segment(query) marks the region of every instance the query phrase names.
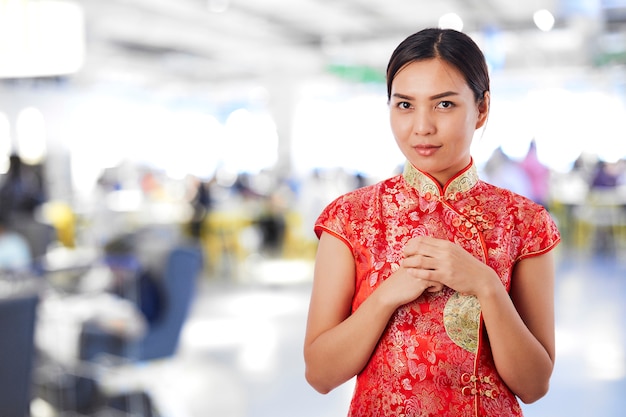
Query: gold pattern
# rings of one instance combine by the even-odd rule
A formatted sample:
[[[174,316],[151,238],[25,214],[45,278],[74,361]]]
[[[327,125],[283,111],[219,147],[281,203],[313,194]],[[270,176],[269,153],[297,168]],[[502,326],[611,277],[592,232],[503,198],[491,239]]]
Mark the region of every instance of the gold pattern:
[[[495,399],[499,396],[499,391],[496,386],[496,380],[491,376],[481,376],[471,375],[467,373],[461,374],[461,385],[462,383],[461,392],[464,395],[480,395],[491,399]]]
[[[442,194],[442,187],[429,175],[416,168],[407,160],[404,167],[403,175],[406,182],[416,189],[421,196],[429,195],[429,198],[439,198]],[[454,177],[447,183],[443,192],[445,198],[451,200],[456,200],[458,193],[463,193],[468,191],[478,183],[479,179],[477,170],[472,160],[468,166]]]
[[[457,292],[452,295],[446,304],[443,313],[444,325],[446,332],[450,338],[455,344],[472,353],[476,353],[479,339],[480,317],[481,308],[478,299],[474,296],[468,296],[462,295]]]

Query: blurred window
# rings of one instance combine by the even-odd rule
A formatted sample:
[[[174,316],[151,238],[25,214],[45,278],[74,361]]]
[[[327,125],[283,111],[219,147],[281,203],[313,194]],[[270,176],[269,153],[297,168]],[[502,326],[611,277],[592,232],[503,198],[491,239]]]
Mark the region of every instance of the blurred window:
[[[17,145],[18,154],[24,162],[31,164],[36,164],[41,163],[45,156],[46,152],[46,125],[42,112],[33,107],[29,107],[22,110],[19,114],[16,123]]]

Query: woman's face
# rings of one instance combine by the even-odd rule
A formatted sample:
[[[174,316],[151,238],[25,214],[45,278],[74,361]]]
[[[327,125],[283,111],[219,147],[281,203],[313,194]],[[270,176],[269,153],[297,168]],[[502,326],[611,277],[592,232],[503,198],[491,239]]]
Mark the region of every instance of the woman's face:
[[[489,99],[488,92],[481,104],[476,102],[474,95],[460,72],[454,67],[439,59],[429,59],[409,63],[397,73],[392,82],[390,104],[390,119],[392,131],[400,149],[407,159],[417,168],[432,175],[439,183],[444,184],[453,176],[470,162],[470,147],[474,132],[484,124],[488,113]]]

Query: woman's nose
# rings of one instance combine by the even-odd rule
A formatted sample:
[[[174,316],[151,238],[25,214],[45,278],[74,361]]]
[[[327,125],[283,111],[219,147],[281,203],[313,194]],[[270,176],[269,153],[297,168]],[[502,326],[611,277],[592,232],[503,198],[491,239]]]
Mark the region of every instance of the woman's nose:
[[[435,129],[434,121],[430,112],[428,109],[418,109],[414,112],[413,129],[414,133],[418,135],[426,135],[434,133]]]

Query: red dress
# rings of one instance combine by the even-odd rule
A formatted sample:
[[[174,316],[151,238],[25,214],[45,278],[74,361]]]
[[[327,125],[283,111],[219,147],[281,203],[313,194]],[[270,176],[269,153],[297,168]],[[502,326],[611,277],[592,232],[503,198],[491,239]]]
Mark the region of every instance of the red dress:
[[[494,269],[509,291],[513,266],[521,259],[546,253],[556,246],[560,239],[557,227],[546,210],[524,197],[481,181],[472,162],[442,188],[433,178],[407,163],[403,174],[341,196],[324,209],[315,225],[316,235],[327,232],[344,241],[354,256],[356,267],[355,294],[352,303],[352,312],[400,265],[403,245],[412,237],[422,235],[447,239],[460,245],[474,256]],[[433,416],[521,416],[522,412],[516,397],[502,381],[495,368],[487,335],[484,329],[478,300],[472,296],[464,296],[447,287],[439,293],[426,293],[414,301],[401,307],[395,312],[365,368],[358,375],[349,413],[350,417]]]

